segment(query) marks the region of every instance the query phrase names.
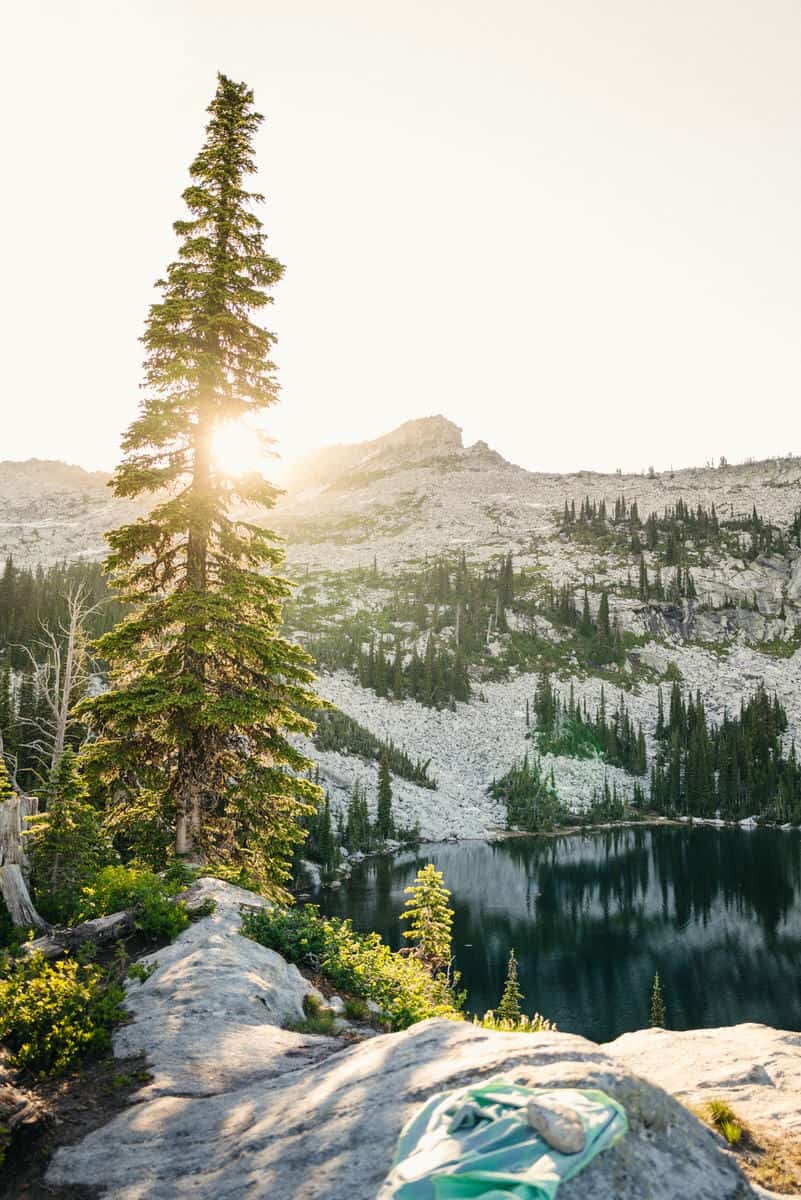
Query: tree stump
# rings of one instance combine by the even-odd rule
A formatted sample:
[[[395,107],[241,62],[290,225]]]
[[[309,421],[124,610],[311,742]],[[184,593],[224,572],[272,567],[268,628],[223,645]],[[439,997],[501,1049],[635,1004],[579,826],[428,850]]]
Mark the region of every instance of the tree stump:
[[[10,799],[0,802],[0,893],[14,925],[26,928],[33,927],[44,930],[48,928],[47,924],[38,914],[30,897],[26,880],[28,863],[24,840],[29,818],[38,812],[38,799],[24,795],[14,795]]]

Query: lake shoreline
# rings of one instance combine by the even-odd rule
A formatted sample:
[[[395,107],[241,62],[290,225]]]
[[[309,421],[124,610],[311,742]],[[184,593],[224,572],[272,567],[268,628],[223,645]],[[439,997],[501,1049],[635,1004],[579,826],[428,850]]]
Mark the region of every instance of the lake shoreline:
[[[779,833],[792,833],[801,827],[790,824],[780,824],[760,821],[760,817],[746,817],[741,821],[725,821],[717,817],[664,817],[652,814],[628,821],[605,821],[589,824],[571,824],[567,826],[557,826],[553,829],[488,829],[487,839],[473,838],[447,838],[439,840],[456,842],[469,841],[504,841],[508,838],[558,838],[563,834],[568,837],[578,833],[590,833],[605,832],[609,829],[663,828],[673,826],[685,829],[689,826],[704,826],[711,829],[741,829],[743,833],[753,833],[753,829],[772,829]]]
[[[779,832],[791,832],[799,830],[798,826],[761,823],[756,818],[748,818],[741,821],[726,821],[716,818],[686,817],[667,817],[651,814],[643,818],[600,823],[559,826],[552,829],[531,831],[500,828],[491,828],[482,835],[463,837],[456,835],[439,838],[425,838],[418,842],[392,843],[367,851],[361,851],[348,856],[330,880],[321,881],[310,890],[312,894],[327,890],[336,890],[351,876],[353,868],[366,861],[382,857],[394,858],[424,846],[475,844],[495,844],[518,839],[540,838],[549,839],[607,832],[617,829],[685,828],[695,826],[717,829],[739,829],[746,834],[758,829]],[[305,899],[311,894],[304,889],[295,898]]]

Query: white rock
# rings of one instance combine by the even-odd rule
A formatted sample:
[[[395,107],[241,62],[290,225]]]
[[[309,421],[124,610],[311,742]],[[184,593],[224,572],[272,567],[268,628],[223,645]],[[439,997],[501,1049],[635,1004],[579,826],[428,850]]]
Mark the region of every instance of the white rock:
[[[565,1154],[579,1154],[585,1147],[585,1133],[583,1123],[578,1114],[566,1106],[560,1106],[554,1103],[543,1103],[535,1099],[530,1099],[526,1106],[526,1118],[529,1125],[554,1149]]]
[[[320,1050],[281,1026],[304,1021],[303,997],[315,991],[294,965],[288,964],[280,955],[239,934],[241,904],[257,907],[266,905],[262,898],[226,882],[211,878],[199,880],[191,890],[216,901],[215,913],[190,925],[172,944],[140,959],[143,964],[159,964],[144,983],[132,979],[127,985],[125,1005],[133,1017],[132,1023],[119,1027],[114,1036],[114,1054],[123,1059],[146,1053],[154,1077],[137,1095],[138,1100],[166,1094],[190,1095],[224,1091],[320,1057]]]
[[[374,1200],[389,1169],[395,1144],[404,1122],[433,1094],[502,1073],[527,1087],[598,1087],[619,1101],[629,1114],[630,1130],[617,1146],[599,1155],[586,1170],[560,1188],[559,1200],[747,1200],[755,1195],[718,1139],[666,1093],[637,1076],[604,1049],[571,1034],[506,1034],[486,1031],[467,1022],[425,1021],[400,1034],[377,1036],[346,1050],[332,1039],[292,1034],[266,1023],[261,997],[273,991],[272,1012],[297,1015],[304,988],[284,961],[243,938],[238,931],[238,902],[264,903],[232,886],[206,880],[201,886],[218,899],[219,908],[159,954],[169,960],[144,984],[132,984],[129,1002],[134,1018],[115,1048],[146,1053],[157,1078],[130,1107],[79,1143],[57,1150],[48,1172],[48,1184],[100,1189],[107,1200]],[[782,1060],[799,1088],[799,1053],[787,1045]],[[667,1044],[669,1062],[693,1057]],[[735,1086],[766,1090],[764,1083],[743,1082]],[[773,1077],[770,1058],[764,1068]]]
[[[651,1079],[687,1102],[700,1107],[711,1098],[723,1097],[747,1123],[767,1130],[774,1136],[801,1134],[801,1034],[749,1023],[730,1027],[684,1031],[649,1029],[625,1034],[604,1046],[604,1050],[626,1064],[630,1069]]]
[[[593,1044],[571,1034],[502,1034],[440,1019],[422,1022],[403,1033],[374,1037],[316,1064],[210,1096],[192,1098],[167,1096],[132,1106],[78,1144],[57,1150],[48,1174],[48,1183],[102,1188],[105,1200],[328,1200],[387,1200],[381,1189],[401,1127],[432,1094],[502,1073],[530,1087],[582,1087],[602,1089],[622,1104],[628,1114],[631,1129],[616,1146],[598,1155],[584,1171],[560,1187],[558,1200],[751,1200],[754,1196],[735,1159],[699,1121],[662,1090],[636,1076]]]

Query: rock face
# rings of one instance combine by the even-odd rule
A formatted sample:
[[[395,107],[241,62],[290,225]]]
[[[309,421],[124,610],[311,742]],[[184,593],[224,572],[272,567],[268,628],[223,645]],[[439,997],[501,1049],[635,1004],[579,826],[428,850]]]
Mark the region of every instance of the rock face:
[[[801,458],[643,475],[532,473],[504,460],[483,441],[464,448],[460,429],[441,415],[411,421],[373,441],[326,449],[295,468],[267,522],[288,538],[288,571],[310,595],[308,610],[298,602],[288,616],[288,634],[313,648],[320,633],[350,637],[357,613],[365,647],[384,634],[386,619],[370,622],[402,584],[403,572],[439,555],[465,553],[470,562],[496,561],[508,551],[531,578],[580,591],[588,581],[593,610],[601,587],[609,589],[611,615],[637,642],[615,681],[606,683],[607,703],[619,686],[634,685],[626,698],[631,718],[643,724],[649,756],[653,759],[658,685],[678,676],[689,693],[701,690],[708,715],[719,722],[763,681],[788,711],[785,749],[801,739],[801,551],[796,536],[787,537],[786,552],[742,556],[734,542],[707,554],[688,548],[697,599],[645,603],[634,596],[626,581],[638,579],[639,555],[568,537],[559,523],[565,501],[604,500],[610,513],[621,494],[645,515],[684,502],[691,508],[714,505],[722,520],[757,512],[788,534],[801,490]],[[523,671],[550,657],[535,647],[506,672],[503,663],[512,635],[531,633],[557,650],[564,633],[540,614],[530,618],[510,609],[506,616],[513,634],[488,635],[485,662],[472,667],[472,699],[440,711],[380,696],[362,687],[351,671],[322,676],[318,691],[376,735],[429,761],[436,792],[398,778],[393,781],[394,813],[399,826],[418,824],[423,838],[482,837],[505,825],[505,807],[487,796],[487,787],[530,749],[525,707],[534,697],[539,675]],[[59,463],[0,463],[0,558],[11,551],[19,565],[103,555],[103,531],[139,514],[134,504],[112,497],[105,477]],[[602,759],[545,758],[561,801],[577,812],[608,782],[631,800],[634,778]],[[345,811],[355,782],[367,783],[368,802],[374,805],[376,765],[356,755],[313,751],[336,818]],[[557,671],[563,698],[573,683],[577,702],[598,705],[602,680],[570,650]],[[430,629],[438,625],[433,603],[420,619],[400,625],[402,653],[424,655]],[[456,626],[438,626],[438,642],[449,652],[456,645]],[[653,582],[658,556],[646,550],[646,564]],[[662,562],[666,583],[673,572]]]
[[[723,1097],[748,1124],[766,1129],[776,1135],[801,1133],[801,1034],[777,1030],[758,1024],[743,1024],[733,1027],[684,1031],[648,1029],[625,1034],[602,1048],[633,1071],[646,1076],[691,1105],[701,1107],[711,1099]]]
[[[133,1023],[120,1027],[114,1038],[114,1054],[124,1059],[146,1054],[152,1071],[153,1079],[137,1096],[138,1101],[160,1096],[191,1096],[215,1094],[272,1077],[279,1071],[316,1061],[338,1044],[326,1038],[307,1039],[280,1026],[304,1021],[303,998],[314,990],[297,969],[276,953],[240,935],[240,905],[264,906],[259,896],[216,879],[203,879],[193,886],[192,894],[206,895],[217,903],[214,913],[190,926],[172,944],[140,960],[143,967],[156,966],[144,983],[134,980],[128,984],[126,1006],[133,1016]]]
[[[401,1034],[378,1036],[349,1049],[330,1039],[288,1033],[272,1023],[282,1015],[297,1013],[306,983],[276,955],[244,940],[237,932],[239,902],[256,903],[253,896],[212,880],[199,885],[218,900],[218,910],[157,955],[160,966],[144,983],[132,982],[128,1000],[134,1022],[119,1033],[114,1049],[121,1055],[145,1051],[153,1067],[155,1081],[136,1096],[131,1107],[78,1145],[58,1150],[48,1174],[49,1183],[97,1187],[107,1200],[267,1200],[373,1200],[388,1170],[397,1138],[405,1121],[431,1094],[502,1073],[528,1086],[603,1088],[626,1108],[631,1130],[615,1148],[601,1154],[586,1171],[560,1188],[559,1200],[746,1200],[755,1195],[721,1141],[660,1088],[634,1075],[622,1061],[580,1037],[564,1034],[517,1035],[489,1032],[465,1023],[427,1020]]]
[[[369,442],[325,448],[297,464],[287,480],[287,489],[291,495],[319,494],[320,489],[332,487],[343,491],[369,483],[376,471],[396,470],[456,454],[462,451],[461,429],[441,415],[408,421],[389,433]]]

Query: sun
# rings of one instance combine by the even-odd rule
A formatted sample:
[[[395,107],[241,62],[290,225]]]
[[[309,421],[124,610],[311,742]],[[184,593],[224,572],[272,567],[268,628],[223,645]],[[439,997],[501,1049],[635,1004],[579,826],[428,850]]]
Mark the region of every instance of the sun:
[[[216,429],[212,439],[212,451],[214,462],[221,471],[228,475],[242,475],[263,470],[265,459],[264,447],[259,434],[242,421],[235,420],[222,424]]]

